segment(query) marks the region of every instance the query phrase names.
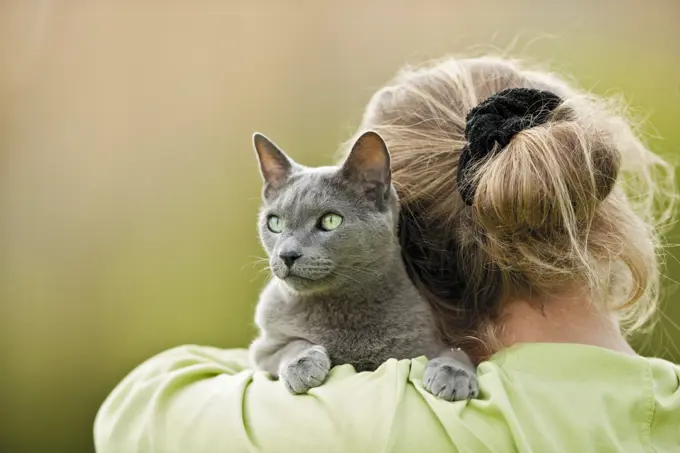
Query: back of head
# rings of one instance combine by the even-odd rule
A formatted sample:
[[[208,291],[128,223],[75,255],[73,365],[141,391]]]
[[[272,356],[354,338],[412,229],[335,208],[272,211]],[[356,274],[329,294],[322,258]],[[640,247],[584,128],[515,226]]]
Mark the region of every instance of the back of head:
[[[491,347],[503,303],[516,297],[543,303],[555,296],[587,292],[603,309],[618,313],[624,329],[631,331],[643,325],[653,313],[658,299],[658,228],[671,214],[674,188],[672,167],[645,147],[615,104],[579,92],[549,73],[525,70],[513,61],[489,58],[448,60],[420,68],[408,68],[373,96],[366,110],[361,128],[376,130],[385,140],[391,152],[393,177],[402,205],[400,234],[404,258],[412,278],[440,316],[441,332],[448,342],[459,345],[471,338],[478,339],[467,347]],[[541,121],[516,131],[502,144],[497,138],[487,154],[465,163],[465,182],[461,184],[459,166],[461,154],[475,144],[470,130],[481,113],[480,103],[502,91],[517,88],[541,90],[559,99]],[[495,132],[487,129],[485,138],[495,137]],[[483,127],[493,128],[493,121]],[[662,214],[654,217],[660,206]]]

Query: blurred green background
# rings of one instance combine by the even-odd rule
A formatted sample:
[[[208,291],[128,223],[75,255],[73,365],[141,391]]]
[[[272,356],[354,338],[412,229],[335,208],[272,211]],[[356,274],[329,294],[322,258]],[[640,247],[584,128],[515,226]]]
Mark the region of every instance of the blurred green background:
[[[602,94],[626,94],[635,115],[645,119],[647,139],[654,150],[674,159],[680,147],[680,1],[663,1],[357,1],[330,2],[276,1],[97,1],[3,0],[0,4],[0,298],[0,453],[92,452],[91,427],[98,406],[118,381],[139,362],[166,348],[191,343],[230,347],[246,346],[254,333],[252,316],[257,294],[266,278],[254,224],[261,186],[249,137],[256,130],[266,133],[298,160],[309,165],[329,164],[338,144],[351,135],[370,96],[403,65],[449,54],[506,54],[535,60],[571,76],[586,88]],[[653,336],[644,338],[644,353],[680,361],[680,306],[670,289],[680,274],[679,249],[669,248],[664,314]],[[666,238],[677,243],[679,229]]]

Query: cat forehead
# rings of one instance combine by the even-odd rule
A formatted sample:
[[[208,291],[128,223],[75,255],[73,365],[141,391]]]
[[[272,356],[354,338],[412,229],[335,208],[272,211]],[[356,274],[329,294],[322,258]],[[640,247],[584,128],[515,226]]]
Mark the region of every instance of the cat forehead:
[[[267,204],[276,206],[281,209],[298,208],[306,206],[313,207],[330,203],[349,203],[349,193],[338,178],[336,167],[322,167],[318,168],[306,168],[291,176],[290,180],[276,194]]]

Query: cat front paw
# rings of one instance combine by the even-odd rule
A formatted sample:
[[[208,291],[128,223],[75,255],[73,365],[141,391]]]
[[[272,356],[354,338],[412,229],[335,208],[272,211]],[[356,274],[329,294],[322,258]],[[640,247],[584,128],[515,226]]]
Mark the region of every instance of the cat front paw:
[[[283,365],[280,372],[280,379],[291,393],[296,394],[306,393],[309,389],[320,386],[324,382],[327,377],[331,367],[331,362],[325,349],[321,346],[313,346],[294,358],[289,362]]]
[[[449,401],[460,401],[478,397],[478,384],[474,367],[470,367],[460,363],[453,359],[440,357],[432,360],[428,363],[423,376],[423,383],[425,390],[437,397]]]

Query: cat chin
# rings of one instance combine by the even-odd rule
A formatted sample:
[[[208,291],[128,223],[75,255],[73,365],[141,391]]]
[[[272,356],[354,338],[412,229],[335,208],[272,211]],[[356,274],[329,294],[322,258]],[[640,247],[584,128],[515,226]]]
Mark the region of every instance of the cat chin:
[[[313,294],[326,291],[332,288],[332,285],[328,278],[316,279],[311,279],[290,274],[284,278],[277,278],[279,285],[289,292],[296,294],[303,295]]]

